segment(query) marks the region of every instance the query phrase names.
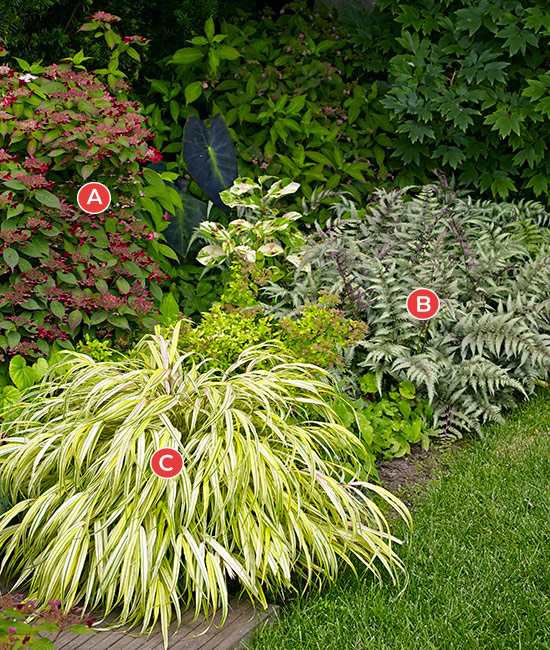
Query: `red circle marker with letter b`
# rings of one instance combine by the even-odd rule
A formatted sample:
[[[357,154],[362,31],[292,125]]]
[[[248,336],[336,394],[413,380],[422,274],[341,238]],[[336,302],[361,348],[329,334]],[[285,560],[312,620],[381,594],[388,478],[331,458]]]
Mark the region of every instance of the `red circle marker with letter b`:
[[[77,201],[80,208],[82,211],[92,214],[99,214],[108,208],[111,201],[111,197],[109,189],[101,183],[95,182],[91,182],[82,186],[78,192],[77,197]]]
[[[166,448],[161,448],[154,453],[151,459],[151,469],[155,475],[161,478],[173,478],[179,474],[183,467],[183,457],[177,450],[168,447]]]
[[[419,320],[427,320],[432,318],[438,313],[440,306],[440,302],[438,296],[432,290],[424,288],[420,288],[411,292],[407,299],[406,306],[410,315]]]

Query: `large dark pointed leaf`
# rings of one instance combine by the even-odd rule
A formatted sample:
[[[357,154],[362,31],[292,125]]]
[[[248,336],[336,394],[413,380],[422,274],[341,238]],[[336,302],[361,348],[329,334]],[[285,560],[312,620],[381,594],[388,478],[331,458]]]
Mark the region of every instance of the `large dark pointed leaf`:
[[[231,187],[238,174],[237,159],[232,139],[225,121],[222,115],[216,114],[212,119],[209,130],[205,125],[196,115],[189,115],[183,133],[183,158],[190,174],[211,201],[225,212],[229,214],[230,210],[222,201],[219,195],[220,192]]]
[[[176,251],[183,260],[189,254],[196,254],[203,245],[199,242],[194,242],[194,246],[188,251],[189,241],[193,233],[194,229],[198,227],[201,222],[207,218],[207,204],[187,194],[183,189],[173,186],[177,190],[181,197],[183,209],[176,208],[175,214],[170,214],[170,221],[168,226],[163,233],[170,247]]]
[[[187,183],[183,177],[178,177],[174,183],[167,181],[165,183],[176,190],[180,194],[182,202],[183,209],[176,208],[175,214],[168,212],[170,219],[169,226],[162,232],[171,248],[177,252],[182,259],[185,259],[188,253],[197,254],[201,247],[200,242],[195,242],[190,251],[188,251],[189,242],[194,230],[207,216],[207,204],[187,194]],[[145,166],[160,174],[166,170],[166,165],[163,161],[151,163]]]
[[[160,161],[158,162],[151,162],[146,165],[146,167],[153,170],[160,174],[161,173],[167,171],[167,167],[165,163],[166,162]]]

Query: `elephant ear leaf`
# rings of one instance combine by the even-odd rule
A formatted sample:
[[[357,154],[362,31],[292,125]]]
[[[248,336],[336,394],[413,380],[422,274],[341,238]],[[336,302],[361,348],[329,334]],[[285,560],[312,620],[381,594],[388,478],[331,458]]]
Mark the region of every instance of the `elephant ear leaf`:
[[[178,253],[182,259],[185,259],[188,253],[195,254],[200,250],[200,245],[197,243],[192,251],[188,251],[189,244],[194,231],[202,221],[206,220],[207,216],[207,205],[206,203],[187,194],[184,189],[177,184],[174,188],[180,194],[182,202],[182,209],[176,206],[175,214],[170,214],[170,221],[168,226],[162,233],[165,237],[170,247]]]
[[[238,176],[237,159],[232,139],[224,118],[221,114],[215,114],[208,130],[205,125],[196,115],[190,115],[184,128],[183,139],[183,158],[190,174],[211,201],[225,212],[229,214],[230,210],[223,202],[219,196],[220,192],[231,187]]]
[[[151,162],[146,165],[146,167],[153,170],[160,174],[161,173],[167,171],[167,167],[165,163],[162,161],[158,162]]]

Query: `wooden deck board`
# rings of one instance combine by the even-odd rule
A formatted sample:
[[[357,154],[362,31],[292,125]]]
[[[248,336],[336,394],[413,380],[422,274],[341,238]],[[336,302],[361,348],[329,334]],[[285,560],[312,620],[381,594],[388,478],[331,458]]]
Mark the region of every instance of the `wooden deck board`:
[[[220,609],[215,615],[209,630],[205,615],[201,612],[196,621],[192,621],[195,612],[193,606],[182,614],[182,625],[177,629],[177,621],[173,621],[168,633],[168,650],[232,650],[253,636],[258,629],[274,618],[278,610],[278,606],[270,605],[267,610],[257,609],[249,600],[233,598],[229,603],[228,616],[223,626],[218,629],[222,617]],[[97,628],[103,628],[117,619],[117,614],[112,613],[101,622],[101,615],[94,614],[99,619],[91,628],[97,630],[95,634],[77,635],[67,630],[63,631],[55,643],[55,650],[164,650],[164,642],[159,621],[148,638],[148,633],[140,634],[141,623],[130,629],[126,626],[111,630],[102,630]],[[47,635],[52,641],[55,635]]]
[[[226,636],[230,636],[233,629],[246,617],[250,618],[253,625],[254,610],[251,604],[247,602],[242,606],[236,607],[228,613],[228,616],[222,628],[218,629],[214,626],[219,624],[221,620],[221,616],[214,619],[214,624],[206,633],[199,636],[200,632],[206,629],[206,624],[190,635],[180,638],[174,646],[174,650],[202,650],[208,648],[212,641],[216,639],[214,647],[225,647],[229,648],[232,647],[228,645],[222,646],[219,645]],[[158,650],[163,650],[159,646]]]
[[[258,622],[259,613],[252,609],[247,612],[243,612],[235,621],[233,625],[228,630],[221,629],[218,634],[201,646],[199,650],[215,650],[220,647],[231,648],[242,641],[242,639],[248,637]]]

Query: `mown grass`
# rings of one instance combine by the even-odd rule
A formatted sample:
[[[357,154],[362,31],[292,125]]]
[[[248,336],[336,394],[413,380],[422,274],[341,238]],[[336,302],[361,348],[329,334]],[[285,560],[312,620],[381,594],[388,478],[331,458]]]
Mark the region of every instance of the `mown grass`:
[[[414,528],[409,552],[401,553],[406,557],[410,580],[406,590],[387,584],[381,587],[366,573],[356,579],[348,569],[333,586],[290,601],[281,608],[278,623],[266,628],[246,647],[255,650],[317,649],[328,650],[494,650],[543,650],[550,647],[550,392],[541,393],[507,417],[507,425],[486,427],[484,439],[468,443],[460,450],[447,455],[413,510]],[[394,530],[400,537],[405,534],[404,526],[397,524]]]

